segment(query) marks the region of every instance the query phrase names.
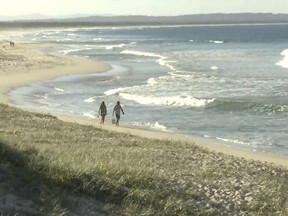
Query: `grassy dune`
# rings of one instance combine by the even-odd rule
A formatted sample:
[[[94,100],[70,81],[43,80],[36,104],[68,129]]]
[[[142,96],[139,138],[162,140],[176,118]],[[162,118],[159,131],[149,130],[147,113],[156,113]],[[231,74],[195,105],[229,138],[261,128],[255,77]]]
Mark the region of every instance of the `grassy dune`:
[[[172,141],[154,140],[137,137],[122,133],[118,133],[72,123],[63,122],[52,116],[28,112],[0,104],[0,184],[3,190],[23,199],[31,201],[30,205],[10,207],[0,202],[0,214],[6,215],[21,212],[28,215],[44,213],[59,215],[228,215],[288,215],[288,171],[271,165],[207,151],[190,143]]]

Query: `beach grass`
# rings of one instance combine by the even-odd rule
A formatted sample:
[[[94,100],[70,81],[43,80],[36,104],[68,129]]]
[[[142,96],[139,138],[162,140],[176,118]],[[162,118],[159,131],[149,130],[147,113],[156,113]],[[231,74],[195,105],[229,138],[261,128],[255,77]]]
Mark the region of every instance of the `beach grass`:
[[[85,211],[76,208],[92,209],[84,215],[93,215],[99,203],[99,215],[266,215],[288,215],[288,170],[268,164],[213,152],[207,150],[188,142],[180,141],[149,139],[78,124],[61,121],[54,116],[25,111],[20,109],[0,104],[0,180],[8,182],[4,185],[9,188],[10,192],[33,201],[36,213],[47,213],[57,215],[65,215],[72,212]],[[24,214],[29,211],[24,208],[11,208],[3,206],[0,211],[3,215],[20,211]],[[96,205],[92,207],[79,201],[85,199]]]

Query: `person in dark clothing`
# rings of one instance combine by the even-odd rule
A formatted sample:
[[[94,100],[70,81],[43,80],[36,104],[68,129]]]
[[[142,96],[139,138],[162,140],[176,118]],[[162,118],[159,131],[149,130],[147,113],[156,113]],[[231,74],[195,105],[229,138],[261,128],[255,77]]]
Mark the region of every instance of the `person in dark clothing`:
[[[115,112],[116,120],[116,125],[119,126],[120,115],[121,111],[124,116],[124,110],[123,112],[122,106],[121,106],[119,101],[117,101],[117,103],[114,107],[112,116],[113,116]]]
[[[102,102],[99,109],[99,115],[101,115],[101,120],[100,124],[104,124],[105,118],[105,117],[107,114],[107,108],[104,101],[102,101]]]

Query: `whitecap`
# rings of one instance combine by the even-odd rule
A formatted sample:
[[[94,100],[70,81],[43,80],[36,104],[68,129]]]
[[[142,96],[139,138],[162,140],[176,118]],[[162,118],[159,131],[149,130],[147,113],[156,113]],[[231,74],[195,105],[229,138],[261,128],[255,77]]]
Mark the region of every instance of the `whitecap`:
[[[86,99],[85,98],[84,102],[89,103],[91,103],[95,101],[95,97],[91,97]]]
[[[42,38],[50,39],[54,37],[51,36],[43,35]]]
[[[55,87],[53,88],[57,91],[64,92],[65,90],[63,88],[59,88]]]
[[[123,93],[119,93],[120,96],[125,99],[128,100],[134,101],[140,104],[147,105],[169,106],[180,107],[186,106],[193,107],[204,107],[213,102],[214,102],[215,99],[201,99],[195,98],[191,96],[170,96],[162,97],[146,96],[133,94]]]
[[[64,38],[60,39],[56,39],[57,42],[63,42],[68,41],[72,41],[74,39],[67,38]]]
[[[283,60],[280,61],[275,64],[275,65],[280,66],[284,68],[288,68],[288,49],[284,50],[281,52],[282,57],[283,56],[284,56]]]
[[[117,45],[108,45],[104,48],[106,48],[106,50],[111,50],[115,48],[121,48],[125,46],[125,44],[121,44]]]
[[[224,43],[224,41],[210,40],[209,42],[211,43],[220,44]]]
[[[122,91],[124,91],[128,89],[130,89],[130,87],[125,87],[121,88],[111,89],[104,92],[104,93],[106,96],[111,95],[117,94]]]
[[[160,65],[168,67],[170,70],[175,71],[177,70],[170,64],[168,63],[173,63],[177,61],[166,60],[167,58],[167,57],[160,55],[156,53],[148,52],[138,51],[128,50],[124,50],[120,53],[125,54],[127,54],[139,56],[152,57],[158,58],[157,59],[157,61]]]
[[[48,94],[42,95],[34,94],[33,96],[37,98],[46,99],[48,98]]]
[[[216,66],[211,66],[211,68],[209,69],[214,70],[218,70],[218,67]]]
[[[127,54],[139,56],[155,57],[160,58],[166,58],[163,56],[159,55],[155,53],[147,52],[138,51],[128,50],[124,50],[120,53],[125,54]]]
[[[165,57],[164,57],[156,61],[160,64],[160,65],[168,67],[171,71],[176,71],[176,69],[170,64],[168,63],[172,63],[177,61],[167,61],[166,62]]]
[[[64,50],[57,52],[64,55],[67,55],[71,52],[77,52],[80,50],[78,49],[72,49],[68,50]]]

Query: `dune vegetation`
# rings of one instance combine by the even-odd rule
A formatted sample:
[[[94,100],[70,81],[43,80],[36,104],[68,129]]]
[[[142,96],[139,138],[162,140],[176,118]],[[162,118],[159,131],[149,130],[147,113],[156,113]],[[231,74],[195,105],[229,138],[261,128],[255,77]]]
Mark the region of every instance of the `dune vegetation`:
[[[193,215],[288,215],[288,169],[274,166],[270,164],[247,160],[209,151],[187,142],[164,140],[155,140],[137,137],[128,134],[109,131],[90,126],[61,121],[54,116],[24,111],[20,109],[0,104],[0,215],[13,215],[17,213],[25,215]]]

